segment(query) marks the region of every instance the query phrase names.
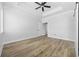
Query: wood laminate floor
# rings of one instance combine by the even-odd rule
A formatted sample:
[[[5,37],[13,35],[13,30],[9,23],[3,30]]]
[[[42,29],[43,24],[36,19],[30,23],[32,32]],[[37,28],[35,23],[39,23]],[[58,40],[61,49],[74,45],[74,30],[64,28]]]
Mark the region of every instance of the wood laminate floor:
[[[54,38],[50,38],[46,36],[41,36],[39,37],[38,37],[26,40],[16,42],[4,45],[3,52],[2,50],[2,55],[0,56],[5,57],[74,57],[75,55],[75,53],[74,42],[68,41],[63,40]]]

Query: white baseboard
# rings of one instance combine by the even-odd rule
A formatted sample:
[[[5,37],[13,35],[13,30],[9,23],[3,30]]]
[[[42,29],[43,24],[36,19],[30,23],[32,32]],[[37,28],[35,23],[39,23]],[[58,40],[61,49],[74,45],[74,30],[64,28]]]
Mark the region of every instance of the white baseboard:
[[[33,38],[44,35],[46,34],[40,34],[42,35],[37,35],[24,38],[22,38],[10,41],[6,42],[3,42],[3,46],[5,44],[7,44],[19,41],[27,39]]]
[[[75,42],[76,41],[68,38],[62,37],[56,35],[52,35],[48,34],[48,37],[55,38],[57,38],[63,40],[71,41]]]
[[[6,42],[3,42],[3,46],[5,44],[7,44],[19,41],[27,39],[33,38],[44,35],[46,34],[40,34],[42,35],[37,35],[24,38],[18,39],[19,40],[14,40]],[[49,35],[48,33],[48,37],[56,38],[64,40],[71,41],[75,42],[75,40],[72,40],[68,38],[65,38],[54,35]]]

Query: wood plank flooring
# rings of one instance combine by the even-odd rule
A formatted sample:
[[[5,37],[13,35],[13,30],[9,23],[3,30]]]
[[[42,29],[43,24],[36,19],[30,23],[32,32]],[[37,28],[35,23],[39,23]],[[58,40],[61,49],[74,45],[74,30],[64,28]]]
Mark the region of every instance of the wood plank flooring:
[[[15,42],[8,44],[4,45],[3,52],[2,50],[2,55],[0,56],[5,57],[75,57],[75,53],[74,42],[68,41],[63,40],[54,38],[50,38],[46,36],[42,36],[38,37],[30,39],[26,40],[28,39],[21,41]]]

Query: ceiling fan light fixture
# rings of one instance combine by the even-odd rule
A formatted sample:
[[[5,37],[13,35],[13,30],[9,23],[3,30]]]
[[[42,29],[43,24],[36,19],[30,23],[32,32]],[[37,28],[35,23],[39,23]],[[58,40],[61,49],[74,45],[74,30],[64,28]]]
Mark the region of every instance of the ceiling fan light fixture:
[[[38,3],[40,2],[34,2],[39,5],[37,8],[34,9],[37,9],[42,8],[43,13],[44,12],[44,8],[51,8],[51,6],[47,6],[46,3],[48,2],[44,2]]]

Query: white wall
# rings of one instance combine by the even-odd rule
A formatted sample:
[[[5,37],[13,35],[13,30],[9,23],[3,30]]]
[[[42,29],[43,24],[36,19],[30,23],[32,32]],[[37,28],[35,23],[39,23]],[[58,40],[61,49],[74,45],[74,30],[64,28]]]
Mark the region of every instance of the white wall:
[[[1,12],[2,6],[0,2],[0,56],[2,51],[3,45],[3,33],[1,31],[1,20],[2,22],[1,17],[2,17],[1,14],[2,10]]]
[[[1,7],[0,9],[0,34],[1,32]]]
[[[18,6],[15,4],[13,2],[12,6],[10,2],[10,5],[5,5],[4,12],[4,34],[5,32],[4,36],[3,40],[4,38],[4,43],[6,43],[20,40],[21,39],[26,39],[30,37],[34,37],[44,34],[43,25],[42,27],[41,18],[41,12],[37,11],[29,6],[29,2],[26,6],[26,7],[21,5],[20,7],[20,5]]]
[[[51,37],[60,38],[73,41],[76,39],[76,28],[75,30],[76,26],[75,23],[76,25],[76,21],[77,20],[73,19],[73,10],[69,10],[71,11],[67,11],[59,14],[53,15],[44,19],[47,20],[48,24],[48,36]]]
[[[0,5],[0,35],[3,31],[3,10],[1,2]]]
[[[3,34],[0,34],[0,57],[2,52],[3,46]]]

